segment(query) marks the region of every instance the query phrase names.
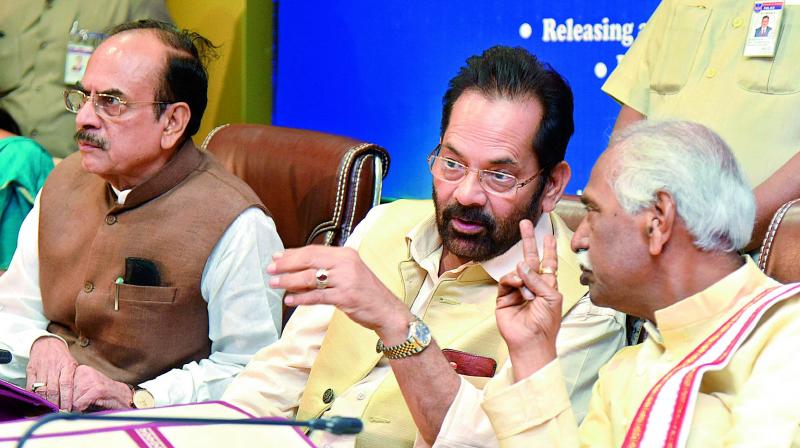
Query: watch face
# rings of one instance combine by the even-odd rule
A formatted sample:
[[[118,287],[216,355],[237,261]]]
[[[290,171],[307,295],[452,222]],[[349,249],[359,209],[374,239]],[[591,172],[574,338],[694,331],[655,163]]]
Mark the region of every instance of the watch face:
[[[134,406],[138,409],[142,409],[153,408],[155,405],[154,397],[152,395],[148,390],[140,389],[135,391],[133,398]]]
[[[413,331],[413,335],[419,344],[426,346],[430,343],[431,339],[431,335],[429,329],[425,323],[420,320],[415,322]]]

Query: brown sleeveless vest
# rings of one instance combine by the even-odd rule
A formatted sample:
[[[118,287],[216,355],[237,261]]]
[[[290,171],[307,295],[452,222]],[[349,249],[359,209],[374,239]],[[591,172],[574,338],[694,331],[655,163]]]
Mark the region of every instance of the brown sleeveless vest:
[[[249,207],[255,206],[267,212],[260,200],[246,184],[228,172],[208,154],[200,151],[190,141],[179,149],[161,171],[131,191],[124,205],[117,204],[115,195],[106,181],[82,170],[80,155],[76,153],[62,161],[51,174],[42,190],[39,230],[40,285],[45,316],[51,321],[47,330],[64,338],[78,363],[92,366],[116,381],[137,384],[189,362],[206,358],[210,352],[207,306],[201,295],[201,278],[207,260],[216,243],[236,217]],[[155,262],[161,278],[160,286],[141,286],[117,283],[125,274],[125,262],[128,257],[143,258]]]

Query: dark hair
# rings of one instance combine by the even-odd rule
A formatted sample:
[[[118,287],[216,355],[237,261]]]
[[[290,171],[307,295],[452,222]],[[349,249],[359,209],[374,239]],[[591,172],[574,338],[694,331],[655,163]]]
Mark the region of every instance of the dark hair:
[[[11,115],[4,109],[0,108],[0,128],[9,132],[17,135],[21,135],[20,129],[18,125]]]
[[[182,136],[181,141],[194,135],[198,130],[207,104],[208,74],[206,66],[209,61],[217,57],[216,46],[208,39],[193,31],[180,29],[168,23],[148,19],[124,23],[113,27],[105,33],[109,36],[132,30],[149,30],[155,33],[164,44],[172,50],[167,54],[164,74],[155,93],[155,101],[167,103],[184,102],[188,104],[191,114],[190,120]],[[167,105],[156,105],[156,115],[160,117]]]
[[[500,97],[510,99],[523,99],[527,97],[538,99],[543,108],[543,117],[533,143],[533,151],[546,178],[556,164],[564,160],[567,144],[574,131],[573,112],[573,94],[567,82],[548,64],[540,62],[537,58],[525,49],[518,47],[495,46],[488,49],[479,56],[469,57],[454,78],[450,80],[448,89],[443,98],[443,106],[441,126],[441,137],[448,127],[453,106],[459,97],[466,91],[477,91],[487,97]]]

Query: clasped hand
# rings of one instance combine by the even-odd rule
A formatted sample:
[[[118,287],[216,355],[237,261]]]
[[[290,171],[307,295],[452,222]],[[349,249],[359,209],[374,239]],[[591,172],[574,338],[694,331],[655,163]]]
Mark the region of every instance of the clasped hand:
[[[132,393],[127,384],[115,381],[91,367],[84,365],[78,365],[64,342],[57,338],[48,336],[37,339],[32,346],[27,371],[27,389],[32,390],[63,410],[81,412],[90,410],[130,408]]]

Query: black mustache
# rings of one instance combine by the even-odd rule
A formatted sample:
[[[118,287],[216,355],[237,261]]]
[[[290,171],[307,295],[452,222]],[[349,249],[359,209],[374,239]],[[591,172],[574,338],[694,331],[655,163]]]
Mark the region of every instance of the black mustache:
[[[76,132],[74,136],[74,141],[78,142],[82,141],[90,143],[102,149],[106,149],[106,141],[103,139],[95,135],[90,133],[84,129],[81,129]]]
[[[457,203],[449,206],[443,211],[442,216],[446,222],[454,218],[482,225],[490,232],[494,230],[495,222],[492,217],[479,208],[469,207],[465,207]]]

